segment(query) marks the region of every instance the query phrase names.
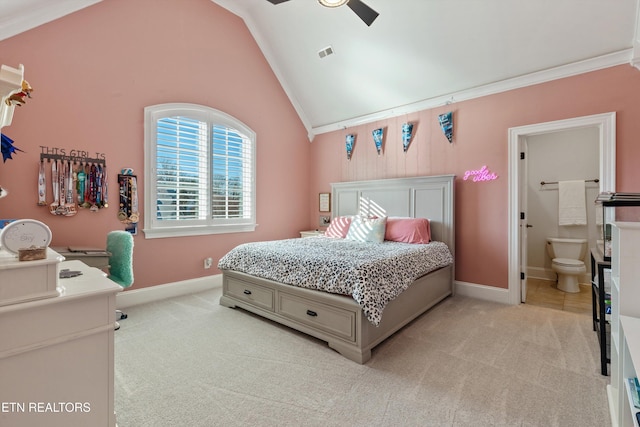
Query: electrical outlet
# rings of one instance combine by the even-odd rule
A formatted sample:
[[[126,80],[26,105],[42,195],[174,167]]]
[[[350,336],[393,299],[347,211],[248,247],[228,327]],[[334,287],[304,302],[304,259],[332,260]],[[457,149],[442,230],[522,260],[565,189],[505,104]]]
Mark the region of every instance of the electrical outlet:
[[[206,269],[210,269],[212,265],[212,258],[210,257],[204,259],[204,268]]]

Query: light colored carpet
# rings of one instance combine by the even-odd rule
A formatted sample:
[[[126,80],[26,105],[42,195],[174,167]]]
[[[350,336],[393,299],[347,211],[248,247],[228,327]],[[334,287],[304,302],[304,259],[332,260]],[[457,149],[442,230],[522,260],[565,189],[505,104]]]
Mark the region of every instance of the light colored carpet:
[[[218,303],[221,289],[130,308],[116,335],[115,404],[119,427],[232,426],[585,426],[610,426],[606,390],[609,378],[600,375],[597,339],[589,316],[527,305],[509,306],[457,296],[447,299],[377,347],[368,363],[361,366],[340,356],[323,342],[238,309],[222,308]]]

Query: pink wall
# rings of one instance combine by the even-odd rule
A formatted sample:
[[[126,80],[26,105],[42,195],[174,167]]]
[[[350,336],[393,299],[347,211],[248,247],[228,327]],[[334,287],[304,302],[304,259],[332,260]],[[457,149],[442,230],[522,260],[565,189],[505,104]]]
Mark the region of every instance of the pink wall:
[[[217,269],[203,270],[203,258],[212,256],[215,262],[235,245],[248,241],[292,237],[300,230],[308,228],[308,218],[310,146],[305,129],[251,35],[241,20],[208,0],[110,0],[95,5],[35,29],[0,42],[0,63],[14,67],[25,64],[25,78],[34,87],[33,98],[16,111],[12,125],[1,129],[24,151],[0,166],[0,185],[10,190],[10,196],[0,200],[0,218],[35,218],[48,224],[53,233],[53,245],[104,246],[107,231],[124,228],[117,220],[114,202],[117,170],[130,166],[138,174],[140,190],[143,186],[143,110],[145,106],[168,102],[185,102],[203,104],[224,111],[245,123],[257,133],[257,232],[251,233],[146,240],[141,229],[135,239],[134,268],[137,288],[190,279],[218,273]],[[52,216],[46,208],[36,206],[37,173],[40,146],[104,153],[110,174],[111,206],[97,213],[82,211],[71,218]],[[145,195],[140,191],[140,204]]]
[[[329,191],[331,182],[439,174],[456,174],[456,280],[504,288],[508,288],[508,128],[613,111],[617,111],[617,191],[640,192],[640,146],[637,142],[640,128],[640,71],[626,64],[617,67],[445,106],[416,113],[317,136],[313,141],[311,189],[315,192]],[[480,183],[462,180],[465,171],[479,168],[485,165],[499,176],[498,180]],[[447,141],[437,122],[438,114],[454,110],[454,139],[452,145]],[[416,122],[415,136],[407,154],[403,153],[399,127],[406,121]],[[386,127],[386,149],[382,156],[377,155],[371,133],[377,127]],[[346,158],[345,135],[349,133],[357,134],[357,140],[351,161]],[[317,201],[312,201],[310,207],[312,224],[318,221]]]
[[[257,132],[258,230],[253,233],[145,240],[142,232],[135,238],[135,289],[219,273],[216,269],[203,270],[202,259],[210,256],[216,260],[232,247],[246,241],[293,237],[301,230],[318,227],[317,192],[330,191],[330,182],[449,173],[456,174],[457,280],[507,288],[507,213],[508,193],[507,128],[612,111],[617,111],[617,190],[640,191],[638,165],[640,146],[635,141],[640,132],[640,72],[627,65],[437,108],[319,136],[309,145],[306,131],[243,22],[209,0],[109,0],[1,42],[0,62],[14,67],[24,63],[27,79],[35,89],[33,99],[16,111],[13,125],[2,129],[24,151],[0,166],[0,184],[12,192],[0,202],[0,218],[35,218],[46,222],[54,233],[54,245],[103,246],[107,231],[122,228],[112,207],[95,214],[84,211],[71,218],[56,217],[36,205],[37,165],[41,146],[104,153],[111,173],[110,186],[115,189],[115,171],[132,166],[143,181],[143,107],[163,102],[192,102],[211,106],[235,116]],[[500,179],[480,184],[460,180],[464,172],[486,164]],[[454,110],[454,143],[449,145],[439,128],[436,116],[448,110]],[[399,126],[405,121],[417,122],[414,140],[407,154],[402,153]],[[384,155],[377,157],[370,134],[376,127],[386,127],[387,140]],[[346,161],[344,134],[357,133],[358,139],[352,160]]]

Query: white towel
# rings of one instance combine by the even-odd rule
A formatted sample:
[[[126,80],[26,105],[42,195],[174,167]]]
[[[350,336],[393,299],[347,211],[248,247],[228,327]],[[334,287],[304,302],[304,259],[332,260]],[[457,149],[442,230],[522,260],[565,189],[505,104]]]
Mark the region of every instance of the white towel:
[[[585,193],[585,184],[584,180],[578,180],[574,181],[559,181],[559,226],[574,225],[587,225]]]

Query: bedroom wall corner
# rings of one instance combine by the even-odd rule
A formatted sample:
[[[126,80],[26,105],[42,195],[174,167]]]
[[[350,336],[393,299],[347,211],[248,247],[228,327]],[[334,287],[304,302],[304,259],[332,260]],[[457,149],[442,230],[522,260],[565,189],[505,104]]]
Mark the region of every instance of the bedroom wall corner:
[[[210,0],[168,1],[144,0],[111,0],[98,3],[0,42],[3,64],[14,66],[25,64],[25,78],[34,88],[31,101],[18,109],[11,126],[2,129],[22,151],[0,166],[0,183],[10,194],[0,201],[0,218],[33,218],[44,222],[52,229],[54,246],[104,247],[107,231],[125,228],[118,220],[115,200],[116,178],[121,168],[132,168],[137,175],[141,216],[154,215],[143,211],[144,185],[144,106],[169,102],[186,102],[210,106],[233,116],[256,132],[257,228],[255,232],[172,238],[146,239],[140,222],[134,250],[135,289],[203,277],[217,272],[216,263],[233,246],[249,241],[294,237],[299,230],[308,226],[309,173],[310,151],[306,129],[243,20]],[[39,156],[42,149],[65,149],[104,155],[109,169],[110,207],[94,213],[83,209],[74,217],[52,216],[47,208],[36,206]],[[213,258],[213,268],[205,271],[202,261],[207,258]],[[52,202],[52,190],[48,188],[48,203]]]

